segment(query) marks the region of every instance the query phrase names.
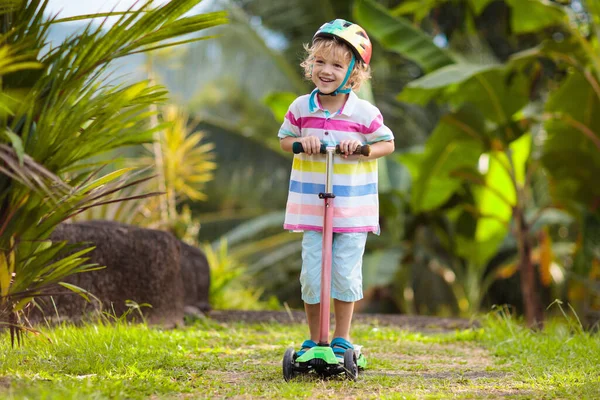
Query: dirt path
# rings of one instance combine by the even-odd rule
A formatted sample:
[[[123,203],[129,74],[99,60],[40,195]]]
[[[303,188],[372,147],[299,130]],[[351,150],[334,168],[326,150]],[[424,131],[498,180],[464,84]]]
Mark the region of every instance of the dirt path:
[[[336,378],[330,381],[302,375],[287,383],[282,382],[279,359],[273,360],[273,351],[278,351],[278,346],[272,346],[268,350],[253,346],[255,366],[247,359],[246,366],[223,371],[215,370],[210,372],[211,378],[255,394],[232,396],[239,399],[252,398],[257,393],[245,387],[243,382],[262,382],[267,389],[257,397],[272,398],[299,398],[322,399],[339,398],[356,399],[403,398],[532,398],[540,394],[526,385],[515,375],[508,364],[498,364],[497,360],[489,351],[467,336],[462,339],[453,336],[452,332],[479,326],[476,322],[462,319],[378,314],[357,314],[354,321],[361,323],[357,335],[366,352],[369,365],[361,374],[358,381],[351,383]],[[304,323],[304,314],[299,311],[285,312],[263,311],[212,311],[209,317],[223,323],[237,322],[256,323],[278,322],[284,324]],[[448,340],[428,333],[450,332]],[[226,391],[225,396],[232,394]]]
[[[354,314],[354,322],[371,323],[376,323],[382,326],[392,326],[412,331],[435,332],[451,331],[465,329],[478,326],[478,322],[457,318],[446,318],[423,316],[416,316],[392,314],[359,314]],[[275,322],[284,323],[306,323],[304,312],[295,310],[287,312],[285,311],[251,311],[229,310],[213,310],[208,314],[209,318],[213,319],[220,322],[233,322],[237,321],[251,323]]]

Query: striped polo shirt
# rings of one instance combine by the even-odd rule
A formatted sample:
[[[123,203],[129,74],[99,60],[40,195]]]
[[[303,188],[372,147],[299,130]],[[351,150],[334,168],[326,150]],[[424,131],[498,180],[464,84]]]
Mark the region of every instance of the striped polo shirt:
[[[354,92],[350,92],[344,106],[335,114],[331,114],[322,108],[316,96],[305,95],[297,98],[290,106],[278,134],[278,138],[315,136],[328,146],[334,146],[344,140],[355,139],[364,144],[370,144],[380,141],[389,141],[394,139],[391,130],[383,124],[383,119],[379,110],[369,102],[358,98]],[[379,217],[377,160],[361,160],[357,157],[344,158],[336,156],[334,161],[333,182],[334,203],[333,231],[338,233],[359,232],[371,232],[379,234]],[[284,229],[294,231],[314,230],[320,232],[323,228],[324,202],[317,194],[325,191],[325,155],[318,154],[308,155],[303,153],[294,155],[284,225]]]

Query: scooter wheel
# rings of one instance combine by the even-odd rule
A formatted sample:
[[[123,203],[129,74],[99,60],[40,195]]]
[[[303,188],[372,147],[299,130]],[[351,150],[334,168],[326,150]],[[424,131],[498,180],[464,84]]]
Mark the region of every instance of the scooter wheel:
[[[358,369],[356,357],[353,349],[347,349],[344,354],[344,367],[345,373],[347,378],[351,380],[357,380],[358,376]]]
[[[283,376],[286,382],[295,377],[297,373],[294,368],[295,358],[295,350],[291,347],[286,350],[283,359]]]

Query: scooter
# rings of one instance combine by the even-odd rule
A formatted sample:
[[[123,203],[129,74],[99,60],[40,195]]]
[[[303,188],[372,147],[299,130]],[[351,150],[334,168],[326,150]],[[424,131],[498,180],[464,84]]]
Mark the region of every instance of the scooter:
[[[324,193],[319,193],[319,198],[324,200],[324,211],[323,230],[320,316],[319,343],[299,357],[293,347],[286,349],[283,359],[283,377],[287,381],[302,373],[309,373],[313,371],[323,377],[327,377],[344,373],[349,380],[357,380],[359,369],[366,369],[367,361],[361,351],[361,347],[355,344],[354,349],[348,349],[344,354],[343,361],[339,361],[329,343],[330,313],[331,269],[333,233],[332,226],[334,211],[333,199],[334,199],[332,178],[333,174],[334,154],[341,154],[339,146],[329,146],[322,144],[319,152],[326,155],[326,180]],[[353,153],[368,156],[371,150],[369,144],[360,147]],[[301,143],[295,142],[292,149],[295,154],[305,152]]]

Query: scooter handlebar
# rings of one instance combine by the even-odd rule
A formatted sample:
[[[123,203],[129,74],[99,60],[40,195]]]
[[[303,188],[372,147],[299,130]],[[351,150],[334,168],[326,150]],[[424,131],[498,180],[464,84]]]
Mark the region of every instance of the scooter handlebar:
[[[369,156],[371,151],[370,145],[362,145],[357,148],[352,154],[358,155]],[[294,142],[292,146],[292,150],[294,154],[304,153],[304,149],[301,142]],[[325,144],[321,144],[320,153],[325,155],[327,146]],[[335,154],[342,154],[341,150],[339,145],[336,145]]]

